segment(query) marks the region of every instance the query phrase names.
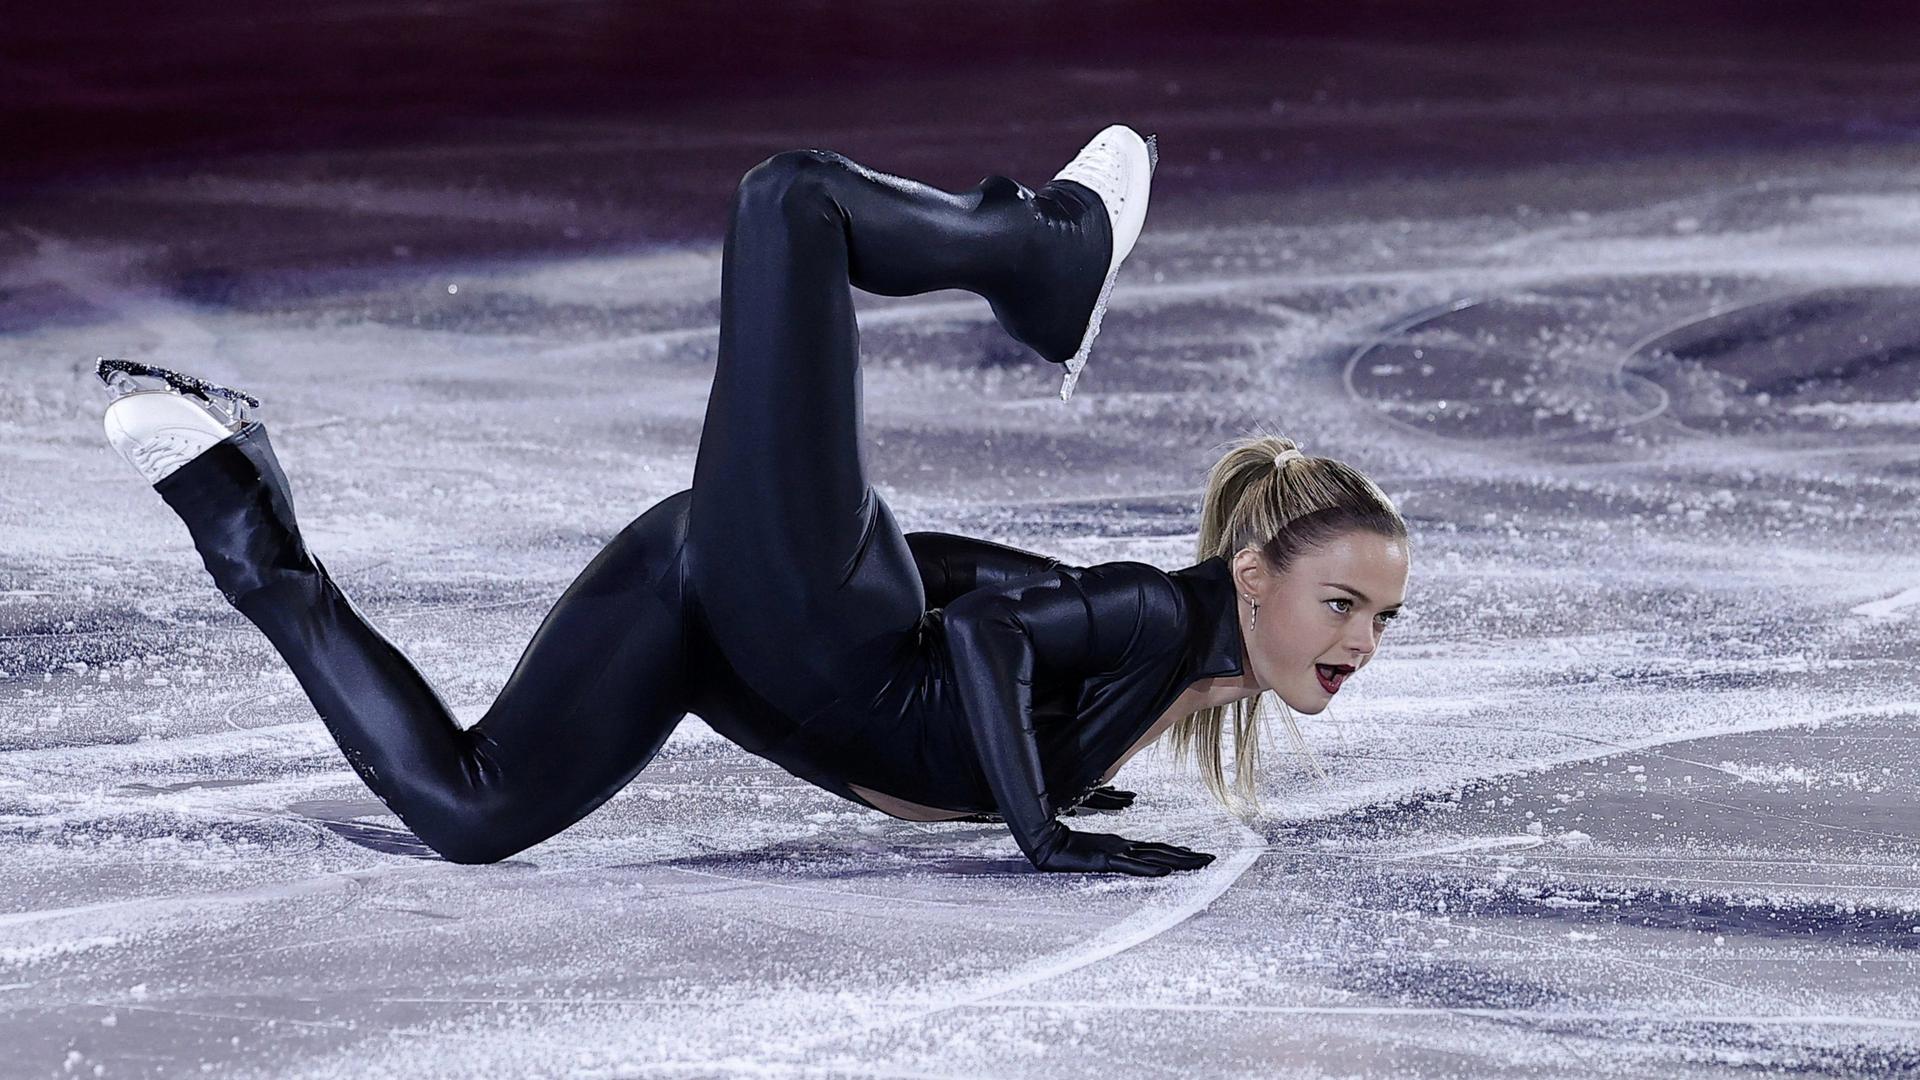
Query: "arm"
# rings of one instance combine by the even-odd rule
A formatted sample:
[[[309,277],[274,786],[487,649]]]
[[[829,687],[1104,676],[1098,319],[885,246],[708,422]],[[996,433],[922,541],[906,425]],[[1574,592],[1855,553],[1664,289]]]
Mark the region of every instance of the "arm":
[[[1142,640],[1141,618],[1149,609],[1166,611],[1169,605],[1147,605],[1143,590],[1172,587],[1163,574],[1142,565],[1142,573],[1086,574],[1084,582],[1063,572],[1035,574],[997,587],[975,589],[954,600],[947,608],[945,624],[956,677],[956,687],[988,785],[1003,818],[1026,857],[1040,870],[1121,872],[1153,876],[1206,865],[1213,857],[1170,845],[1137,843],[1111,834],[1073,832],[1055,820],[1046,789],[1032,715],[1032,687],[1036,669],[1066,676],[1106,669],[1126,661],[1128,650]]]
[[[981,539],[937,532],[923,531],[904,534],[921,578],[928,608],[943,608],[957,597],[978,587],[996,585],[1051,569],[1060,562],[1056,558]]]

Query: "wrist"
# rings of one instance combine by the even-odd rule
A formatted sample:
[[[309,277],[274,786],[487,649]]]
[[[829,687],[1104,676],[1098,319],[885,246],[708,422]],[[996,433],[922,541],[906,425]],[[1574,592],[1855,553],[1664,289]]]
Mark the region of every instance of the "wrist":
[[[1040,865],[1057,853],[1064,844],[1069,834],[1069,830],[1056,820],[1049,819],[1038,833],[1030,840],[1022,844],[1023,852],[1034,865]]]

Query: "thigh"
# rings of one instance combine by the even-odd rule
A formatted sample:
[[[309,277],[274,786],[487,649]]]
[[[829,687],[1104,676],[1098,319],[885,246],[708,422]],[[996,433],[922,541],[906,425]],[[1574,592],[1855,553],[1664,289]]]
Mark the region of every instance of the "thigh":
[[[833,167],[808,156],[778,155],[747,173],[736,192],[723,257],[718,355],[695,465],[689,528],[696,556],[695,579],[702,587],[721,571],[705,558],[752,557],[765,568],[831,585],[844,575],[873,521],[863,444],[858,336],[852,304],[847,240],[828,189],[812,172]]]
[[[699,543],[689,538],[688,564],[703,568],[696,587],[705,631],[739,680],[795,721],[804,721],[884,672],[916,630],[927,605],[912,553],[886,501],[870,488],[852,513],[850,541],[831,545],[802,518],[776,516],[743,527],[743,532]],[[818,561],[795,561],[796,553],[813,552]]]
[[[801,714],[836,699],[854,657],[870,657],[877,640],[910,630],[926,607],[913,557],[890,509],[868,481],[864,458],[858,333],[852,306],[846,221],[837,208],[829,175],[846,168],[828,155],[783,154],[748,172],[735,198],[723,259],[719,354],[697,458],[689,514],[688,567],[715,642],[744,681],[768,701]]]

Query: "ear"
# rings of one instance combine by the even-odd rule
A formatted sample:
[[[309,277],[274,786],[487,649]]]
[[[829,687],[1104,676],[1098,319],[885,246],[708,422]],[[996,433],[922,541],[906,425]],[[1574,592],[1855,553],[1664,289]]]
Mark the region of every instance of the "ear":
[[[1265,592],[1272,575],[1268,572],[1264,558],[1255,546],[1249,545],[1243,547],[1232,556],[1229,561],[1231,576],[1236,588],[1241,595],[1259,597]]]

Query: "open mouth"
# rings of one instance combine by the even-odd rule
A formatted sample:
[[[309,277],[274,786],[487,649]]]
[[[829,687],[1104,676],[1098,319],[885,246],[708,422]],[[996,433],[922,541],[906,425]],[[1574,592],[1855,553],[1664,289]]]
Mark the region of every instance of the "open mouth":
[[[1316,674],[1322,688],[1330,695],[1338,692],[1339,688],[1355,669],[1352,665],[1339,665],[1315,664]]]

